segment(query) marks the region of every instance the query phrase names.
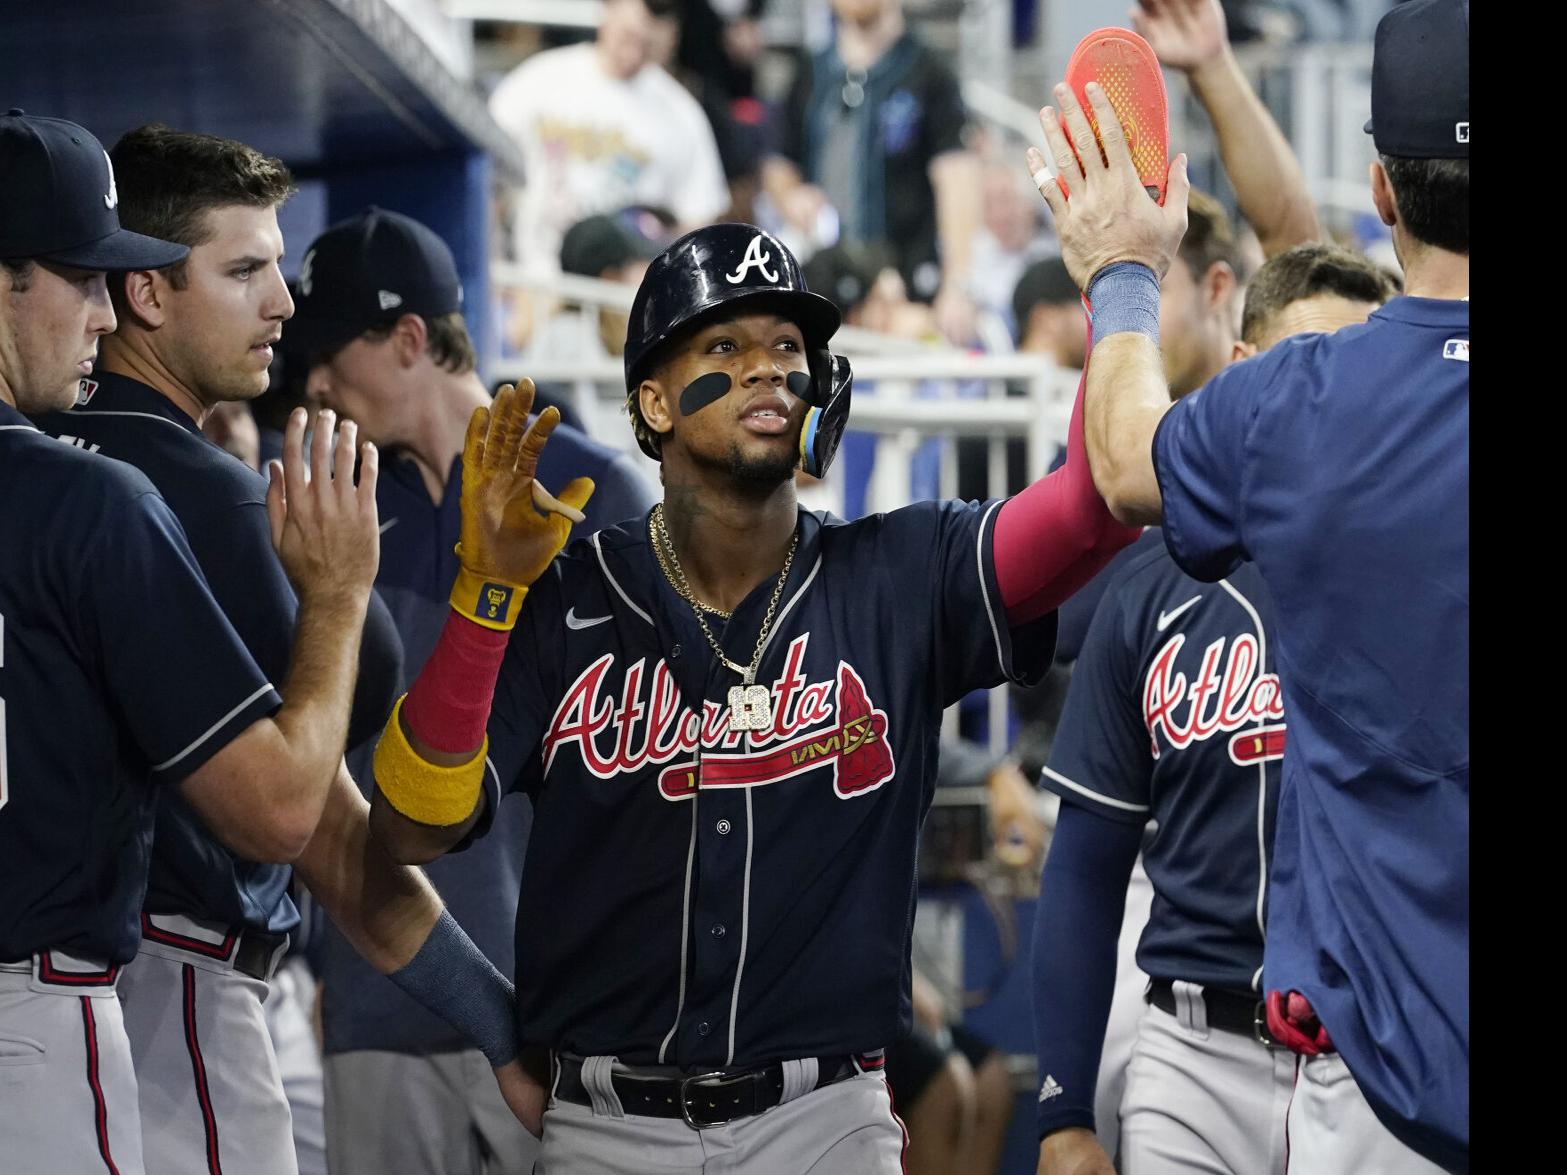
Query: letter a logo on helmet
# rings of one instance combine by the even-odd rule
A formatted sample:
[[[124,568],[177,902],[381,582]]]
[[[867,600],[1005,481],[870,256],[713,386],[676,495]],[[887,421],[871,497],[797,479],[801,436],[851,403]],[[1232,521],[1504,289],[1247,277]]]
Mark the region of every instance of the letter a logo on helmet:
[[[776,284],[780,281],[778,273],[768,266],[772,258],[771,253],[764,251],[764,240],[761,234],[753,236],[740,263],[735,271],[724,275],[726,280],[732,284],[739,284],[744,281],[749,270],[754,266],[768,282]]]

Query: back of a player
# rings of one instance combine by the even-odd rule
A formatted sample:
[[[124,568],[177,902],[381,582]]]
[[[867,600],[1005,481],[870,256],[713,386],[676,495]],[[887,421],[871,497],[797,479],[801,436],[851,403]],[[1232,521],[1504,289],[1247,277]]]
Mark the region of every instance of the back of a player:
[[[1468,1119],[1468,511],[1469,339],[1467,302],[1399,297],[1364,326],[1284,345],[1274,352],[1287,368],[1293,404],[1264,403],[1255,420],[1254,444],[1301,469],[1333,469],[1332,482],[1278,471],[1248,502],[1243,535],[1279,605],[1281,669],[1293,733],[1285,767],[1266,962],[1267,987],[1305,991],[1383,1122],[1446,1133]],[[1304,498],[1288,487],[1314,482],[1324,488]]]

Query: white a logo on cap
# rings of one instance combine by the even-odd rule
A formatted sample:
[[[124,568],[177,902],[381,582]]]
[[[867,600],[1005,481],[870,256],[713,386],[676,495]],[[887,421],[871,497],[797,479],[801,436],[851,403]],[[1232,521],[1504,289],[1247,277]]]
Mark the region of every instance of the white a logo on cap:
[[[741,283],[750,269],[755,267],[766,280],[776,283],[780,280],[778,274],[769,267],[771,256],[769,252],[764,251],[763,237],[759,234],[752,238],[742,260],[736,271],[725,275],[727,281],[733,284]]]
[[[113,211],[117,207],[118,201],[117,188],[112,161],[106,150],[104,154],[109,175],[109,191],[103,198],[106,208]]]
[[[384,311],[394,308],[403,304],[403,297],[393,292],[382,289],[378,291],[377,297],[380,308]]]

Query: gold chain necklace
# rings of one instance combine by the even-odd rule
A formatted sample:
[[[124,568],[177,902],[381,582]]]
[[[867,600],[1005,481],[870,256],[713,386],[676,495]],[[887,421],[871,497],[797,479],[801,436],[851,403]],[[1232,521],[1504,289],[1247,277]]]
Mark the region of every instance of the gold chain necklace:
[[[664,574],[676,591],[690,606],[705,638],[722,663],[742,677],[742,685],[731,687],[728,693],[729,711],[729,730],[734,731],[760,731],[772,726],[771,692],[756,683],[756,675],[798,544],[799,531],[796,527],[758,635],[757,643],[749,666],[741,666],[728,658],[712,633],[703,614],[705,609],[727,619],[732,615],[702,602],[695,597],[673,547],[665,522],[663,504],[655,505],[650,520],[654,550]]]

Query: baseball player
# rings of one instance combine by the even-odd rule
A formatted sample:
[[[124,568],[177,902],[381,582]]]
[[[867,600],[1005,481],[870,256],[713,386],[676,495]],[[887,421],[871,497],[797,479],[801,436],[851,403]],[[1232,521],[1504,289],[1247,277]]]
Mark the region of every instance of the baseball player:
[[[139,467],[178,516],[215,597],[259,665],[279,679],[288,672],[297,612],[300,648],[309,651],[324,638],[305,623],[314,582],[300,582],[297,601],[269,540],[263,479],[202,435],[201,422],[213,403],[252,398],[265,390],[272,347],[293,308],[279,270],[283,244],[275,215],[293,187],[283,165],[231,140],[149,126],[128,133],[112,151],[126,223],[183,241],[191,252],[170,272],[134,271],[115,279],[111,294],[120,311],[118,331],[104,339],[100,361],[73,411],[38,417],[45,431]],[[120,983],[120,995],[138,1077],[145,1162],[157,1172],[294,1172],[290,1114],[262,1008],[274,969],[300,916],[287,893],[291,868],[224,849],[191,806],[165,794],[161,798],[138,957]],[[315,811],[321,818],[297,859],[300,876],[376,966],[416,986],[426,966],[444,971],[431,1003],[455,1006],[459,994],[487,1006],[500,1064],[512,1058],[509,987],[442,913],[439,900],[419,873],[366,850],[367,806],[341,763],[343,732]],[[370,723],[383,719],[395,680],[366,686]],[[326,411],[316,421],[317,436],[331,435],[334,417]],[[279,763],[275,783],[290,783],[290,764]],[[374,639],[397,641],[388,621]],[[415,955],[452,953],[456,963]],[[364,609],[346,621],[363,625]],[[372,663],[397,660],[376,652]]]
[[[928,502],[850,523],[799,509],[793,471],[825,472],[848,416],[851,371],[828,347],[839,313],[804,287],[794,256],[768,232],[738,223],[688,233],[653,261],[634,299],[626,357],[628,404],[638,445],[661,461],[665,494],[652,512],[561,550],[569,528],[532,476],[555,419],[548,409],[524,432],[529,385],[475,414],[465,448],[460,570],[443,636],[381,737],[371,824],[402,859],[431,858],[490,819],[501,787],[530,794],[535,815],[516,919],[519,1035],[553,1053],[540,1171],[898,1172],[903,1141],[881,1074],[884,1046],[909,1030],[916,835],[932,794],[941,711],[969,690],[1036,675],[1049,663],[1056,605],[1135,533],[1112,524],[1084,471],[1080,416],[1064,468],[1003,503]],[[592,486],[579,479],[560,491],[562,503],[582,503]]]
[[[1286,722],[1276,666],[1273,608],[1254,565],[1244,564],[1214,586],[1181,573],[1155,528],[1127,549],[1137,553],[1113,579],[1090,627],[1042,782],[1063,801],[1044,875],[1035,938],[1035,1023],[1039,1045],[1041,1173],[1112,1171],[1108,1150],[1095,1135],[1094,1096],[1127,883],[1140,846],[1156,899],[1137,954],[1141,971],[1152,977],[1119,1111],[1120,1164],[1125,1171],[1221,1170],[1246,1175],[1285,1172],[1284,1117],[1294,1085],[1294,1057],[1268,1034],[1260,989],[1266,890]],[[1296,333],[1328,331],[1362,321],[1394,293],[1389,278],[1364,257],[1333,246],[1303,244],[1266,262],[1249,287],[1239,359]],[[1144,827],[1151,818],[1158,829],[1144,845]]]
[[[1071,202],[1045,184],[1068,266],[1094,302],[1096,334],[1087,385],[1095,478],[1120,519],[1164,523],[1165,540],[1177,564],[1196,579],[1212,583],[1252,560],[1278,611],[1275,651],[1289,723],[1276,826],[1263,975],[1268,1030],[1300,1055],[1287,1129],[1292,1164],[1312,1172],[1468,1170],[1468,12],[1461,0],[1409,0],[1378,24],[1372,83],[1372,196],[1403,263],[1406,290],[1359,327],[1292,340],[1171,405],[1158,363],[1158,279],[1183,229],[1179,199],[1153,210],[1140,195],[1121,124],[1097,87],[1089,91],[1106,156],[1094,152],[1094,131],[1071,92],[1057,88],[1064,115],[1041,114],[1054,165],[1070,178]],[[1184,187],[1184,166],[1174,167],[1171,192]]]
[[[105,273],[175,264],[187,249],[120,229],[114,171],[99,141],[77,124],[13,111],[0,118],[0,285],[0,769],[0,1133],[7,1170],[141,1173],[143,1166],[136,1080],[115,986],[137,952],[156,797],[174,789],[230,849],[264,861],[295,857],[311,835],[344,738],[360,626],[376,562],[375,451],[364,447],[359,487],[331,477],[331,431],[319,430],[306,467],[302,415],[291,429],[282,477],[275,472],[266,507],[281,560],[306,593],[283,703],[214,601],[177,520],[145,477],[131,467],[44,437],[19,413],[69,405],[102,337],[116,326]],[[335,438],[340,469],[356,460],[352,428]]]
[[[309,281],[300,288],[284,347],[313,359],[307,385],[312,398],[354,419],[383,454],[377,501],[385,529],[377,584],[390,606],[407,652],[407,674],[393,683],[399,692],[407,687],[441,633],[458,564],[463,436],[473,409],[490,403],[461,314],[462,292],[450,248],[426,226],[393,211],[371,209],[327,229],[304,254]],[[333,1175],[528,1175],[538,1146],[502,1101],[485,1059],[464,1036],[379,975],[334,928],[328,928],[322,952],[322,1007],[329,1158]],[[531,806],[520,799],[500,806],[490,835],[466,851],[429,864],[428,874],[455,917],[501,972],[511,976],[518,887],[532,818]],[[647,511],[654,496],[630,458],[562,424],[542,457],[541,478],[557,486],[579,471],[592,477],[598,489],[584,510],[588,532]],[[373,740],[347,758],[356,779],[369,784]],[[403,1124],[388,1132],[388,1117]]]

